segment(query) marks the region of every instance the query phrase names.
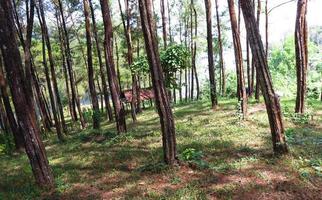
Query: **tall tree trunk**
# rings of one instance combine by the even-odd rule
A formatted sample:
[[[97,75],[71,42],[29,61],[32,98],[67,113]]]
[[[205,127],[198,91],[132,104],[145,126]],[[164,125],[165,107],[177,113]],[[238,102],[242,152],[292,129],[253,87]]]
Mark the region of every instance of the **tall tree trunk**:
[[[76,108],[77,101],[75,85],[75,80],[73,76],[73,72],[72,59],[70,46],[69,37],[66,25],[65,17],[62,2],[61,0],[58,0],[59,8],[62,21],[63,34],[65,50],[66,59],[68,72],[70,81],[71,95],[71,107],[73,118],[77,119],[77,115]],[[81,110],[78,110],[80,116],[81,114]]]
[[[52,53],[51,43],[50,40],[47,26],[46,21],[43,5],[43,0],[39,0],[39,8],[42,24],[41,22],[42,28],[41,26],[42,32],[42,33],[44,36],[45,42],[47,47],[47,51],[50,65],[50,68],[52,79],[53,88],[58,109],[60,118],[62,125],[63,130],[66,134],[67,130],[67,127],[65,122],[63,110],[63,106],[61,102],[60,96],[58,88],[57,80],[56,76],[54,59]]]
[[[118,45],[117,38],[116,36],[114,40],[115,48],[116,60],[117,76],[118,81],[120,89],[120,91],[122,91],[121,76],[120,70],[120,66],[119,61],[120,61],[119,56],[119,50]],[[105,50],[106,52],[106,47]]]
[[[110,14],[110,10],[108,2],[104,0],[100,0],[101,7],[103,16],[104,27],[105,37],[104,46],[105,44],[106,54],[107,72],[110,89],[112,96],[113,105],[114,107],[115,115],[117,130],[119,133],[126,132],[126,123],[124,107],[123,106],[120,97],[120,87],[115,70],[115,68],[113,56],[113,35],[112,22]]]
[[[120,0],[118,0],[120,10],[123,26],[126,39],[128,53],[127,51],[127,59],[129,67],[129,69],[133,62],[133,51],[132,46],[131,27],[130,23],[131,17],[131,11],[128,4],[129,4],[129,0],[124,0],[126,13],[126,20],[123,13],[121,5]],[[132,72],[132,91],[131,110],[131,115],[134,123],[135,122],[137,121],[136,115],[137,91],[138,86],[137,85],[137,74],[134,72]]]
[[[92,119],[93,117],[93,128],[95,129],[99,129],[100,127],[100,113],[96,90],[95,88],[94,73],[92,55],[92,38],[91,34],[90,13],[90,9],[88,0],[83,0],[84,11],[86,28],[86,39],[87,49],[88,77],[89,87],[93,112]]]
[[[57,115],[58,115],[56,106],[54,93],[52,87],[51,80],[48,67],[47,65],[46,52],[46,45],[44,33],[44,30],[42,30],[42,51],[44,70],[47,84],[50,100],[52,113],[54,118],[55,125],[57,136],[60,141],[63,141],[64,139],[61,129],[61,124],[59,119]],[[44,27],[43,24],[39,11],[39,9],[37,9],[38,19],[40,24],[42,28]]]
[[[258,73],[256,73],[256,83],[255,94],[255,98],[258,102],[259,100],[260,86]],[[259,30],[260,17],[261,9],[261,0],[258,0],[257,3],[257,26]],[[257,64],[255,59],[254,62],[255,66]]]
[[[62,27],[62,23],[60,17],[59,18],[57,11],[56,13],[56,21],[58,29],[60,45],[60,50],[62,62],[62,65],[64,76],[66,88],[66,93],[68,100],[68,105],[70,114],[73,122],[77,121],[77,113],[75,112],[76,110],[74,109],[72,99],[70,93],[69,78],[67,70],[65,52],[66,52],[65,47],[65,45]]]
[[[265,56],[265,52],[258,27],[256,21],[251,0],[241,0],[241,5],[244,17],[245,25],[247,33],[253,56],[255,57],[257,65],[256,64],[257,72],[259,75],[259,79],[266,106],[269,121],[271,130],[274,153],[278,154],[284,154],[288,152],[288,150],[284,134],[284,130],[281,111],[279,99],[275,92],[273,88],[272,81],[270,74]]]
[[[194,97],[194,82],[195,60],[194,44],[193,35],[194,37],[193,30],[193,2],[194,4],[193,0],[191,0],[190,7],[190,41],[191,59],[191,74],[190,79],[191,83],[190,88],[190,97],[192,101]]]
[[[298,0],[297,9],[296,23],[295,28],[295,43],[296,61],[297,83],[297,93],[295,111],[297,113],[302,113],[302,115],[305,111],[305,102],[307,86],[307,73],[308,61],[307,30],[307,22],[306,18],[307,10],[307,0]]]
[[[198,33],[198,26],[197,13],[194,4],[193,0],[191,0],[193,12],[194,14],[194,26],[195,24],[194,31],[193,48],[193,64],[192,66],[194,70],[194,75],[196,83],[196,90],[197,94],[196,99],[199,100],[200,94],[199,82],[197,69],[196,68],[196,61],[197,45],[196,41]]]
[[[160,0],[160,8],[161,12],[162,26],[162,30],[163,36],[162,34],[163,40],[164,49],[168,48],[167,47],[167,23],[165,9],[165,2],[164,0]]]
[[[208,67],[209,71],[210,91],[210,95],[212,107],[212,109],[216,109],[216,108],[218,104],[216,89],[215,70],[214,66],[213,53],[213,47],[212,28],[212,19],[211,8],[212,10],[211,0],[205,0],[206,17],[207,23],[207,35],[208,55]]]
[[[226,79],[224,62],[223,55],[223,48],[221,32],[221,24],[218,9],[218,0],[215,0],[216,12],[217,26],[218,36],[219,52],[220,60],[221,78],[221,88],[222,96],[225,96],[226,94]]]
[[[11,106],[10,101],[9,95],[7,89],[7,85],[6,80],[4,76],[2,58],[0,54],[0,97],[1,95],[0,101],[2,100],[4,105],[4,109],[6,113],[6,116],[8,120],[9,126],[10,124],[10,129],[13,135],[15,146],[16,150],[20,151],[25,148],[24,147],[23,135],[21,130],[14,116],[14,113]]]
[[[12,13],[13,13],[11,2],[12,1],[6,0],[0,2],[0,28],[2,31],[0,35],[0,46],[4,60],[4,64],[7,74],[15,108],[18,119],[24,138],[25,147],[36,181],[39,186],[54,188],[54,180],[46,155],[44,146],[40,138],[40,131],[36,124],[35,110],[33,110],[32,99],[32,95],[28,93],[26,80],[24,76],[22,62],[19,51],[17,42],[15,36],[16,35],[14,25]]]
[[[247,114],[247,97],[246,93],[244,76],[243,63],[242,52],[240,40],[240,35],[237,28],[237,24],[235,11],[234,6],[234,0],[228,0],[229,9],[231,25],[233,41],[234,45],[235,55],[236,68],[237,78],[237,93],[238,99],[240,103],[243,116],[244,118]]]
[[[266,3],[265,6],[265,19],[266,17],[265,24],[265,37],[266,35],[265,40],[265,56],[267,61],[268,59],[268,0],[266,0],[265,3]]]
[[[100,43],[97,32],[97,28],[94,10],[92,3],[92,0],[89,0],[90,10],[91,8],[91,14],[93,26],[94,39],[95,39],[96,46],[98,58],[100,70],[100,74],[102,85],[102,90],[103,88],[105,106],[107,114],[109,121],[112,121],[113,119],[113,115],[111,106],[109,100],[109,96],[105,73],[104,66],[103,64],[101,51],[100,47]]]
[[[152,0],[139,0],[139,4],[141,20],[143,32],[145,40],[146,52],[147,52],[150,69],[155,97],[155,101],[160,119],[162,134],[163,147],[164,155],[164,160],[168,165],[173,165],[177,162],[176,148],[175,125],[169,99],[167,93],[165,85],[163,73],[160,60],[156,35],[155,29],[155,25],[152,10]]]

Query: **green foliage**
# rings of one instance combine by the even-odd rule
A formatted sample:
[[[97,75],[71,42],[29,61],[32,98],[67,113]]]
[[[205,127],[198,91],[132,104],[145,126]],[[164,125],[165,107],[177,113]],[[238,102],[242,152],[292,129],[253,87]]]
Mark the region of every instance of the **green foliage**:
[[[184,161],[186,161],[191,164],[196,165],[197,167],[202,169],[210,167],[206,161],[202,160],[204,156],[202,151],[197,151],[196,149],[192,148],[186,148],[179,156],[179,158]]]
[[[290,111],[288,107],[286,107],[283,109],[283,113],[286,118],[290,119],[293,123],[300,124],[308,124],[310,120],[310,119],[312,116],[312,114],[308,112],[301,114],[303,113],[295,113],[291,111]]]
[[[174,88],[172,87],[177,87],[176,80],[176,73],[179,71],[189,67],[188,63],[187,65],[187,60],[189,56],[189,53],[187,49],[182,45],[174,45],[169,47],[165,50],[166,51],[161,52],[160,58],[162,67],[165,74],[166,83],[167,87]]]
[[[146,56],[141,56],[137,58],[130,67],[130,68],[132,72],[133,73],[142,74],[140,75],[145,75],[149,73],[149,64]]]

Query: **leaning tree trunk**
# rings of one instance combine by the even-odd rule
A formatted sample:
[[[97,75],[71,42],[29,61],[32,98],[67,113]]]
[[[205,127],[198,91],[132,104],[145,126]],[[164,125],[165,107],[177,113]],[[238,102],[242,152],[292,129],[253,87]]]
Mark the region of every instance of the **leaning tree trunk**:
[[[52,53],[52,49],[50,40],[49,35],[48,29],[47,27],[45,14],[43,4],[43,0],[40,0],[38,1],[39,5],[39,9],[42,23],[41,26],[42,24],[41,30],[42,28],[42,33],[44,36],[45,42],[47,47],[48,59],[49,57],[50,70],[52,78],[53,88],[58,109],[60,118],[62,124],[63,130],[66,134],[67,130],[67,127],[65,121],[63,109],[63,106],[60,97],[56,75],[55,68],[55,64],[54,59]]]
[[[266,0],[265,3],[265,20],[266,18],[265,23],[265,56],[267,61],[268,59],[268,0]]]
[[[173,115],[170,105],[170,103],[165,85],[163,73],[161,65],[155,29],[155,25],[152,10],[152,0],[139,0],[139,4],[141,20],[143,32],[145,40],[146,52],[147,52],[151,75],[155,97],[155,101],[160,119],[162,134],[163,147],[164,155],[164,159],[167,164],[172,165],[176,163],[177,159],[176,150],[176,146],[175,127]]]
[[[91,33],[90,14],[90,9],[88,0],[83,0],[84,12],[85,18],[86,38],[87,50],[88,76],[89,87],[93,112],[92,116],[93,120],[93,128],[95,129],[99,129],[100,127],[100,113],[96,90],[95,86],[94,75],[93,63],[92,54],[92,38]]]
[[[7,86],[3,71],[1,54],[0,56],[0,95],[2,98],[3,103],[4,105],[4,109],[6,113],[6,114],[14,140],[16,150],[20,151],[25,148],[24,147],[23,135],[21,130],[14,116],[14,113],[11,106],[10,101],[9,95],[7,90]],[[0,100],[1,102],[1,98]]]
[[[105,44],[106,55],[107,71],[109,84],[112,96],[112,98],[115,114],[117,129],[119,133],[126,132],[126,123],[124,107],[123,106],[120,97],[120,87],[115,70],[115,68],[113,56],[113,33],[112,20],[110,14],[110,10],[108,2],[104,0],[100,0],[101,7],[103,16],[104,29],[105,35],[105,39],[104,46]]]
[[[307,69],[308,61],[307,30],[307,23],[306,19],[307,9],[307,0],[298,0],[297,9],[296,23],[295,28],[295,43],[296,61],[297,83],[297,93],[295,111],[297,113],[302,113],[302,115],[305,111],[305,103],[307,84]]]
[[[284,154],[288,152],[288,150],[284,134],[284,130],[281,111],[279,99],[275,92],[273,88],[272,81],[269,70],[265,55],[265,50],[261,38],[260,34],[253,11],[251,0],[241,0],[241,5],[244,17],[245,25],[247,32],[248,37],[252,52],[252,54],[256,60],[257,63],[256,68],[259,75],[259,81],[264,98],[271,130],[274,153],[278,154]]]
[[[89,0],[89,5],[90,5],[92,21],[93,25],[93,29],[94,37],[96,45],[98,60],[99,62],[100,74],[102,85],[102,89],[104,94],[104,98],[105,106],[107,114],[109,121],[112,121],[113,119],[113,115],[112,110],[109,99],[108,87],[107,86],[105,72],[103,63],[102,59],[102,55],[100,47],[100,43],[99,39],[98,34],[95,15],[94,10],[92,3],[92,0]]]
[[[40,131],[36,124],[36,116],[31,103],[32,101],[32,95],[28,93],[26,80],[24,76],[22,63],[15,35],[16,35],[15,28],[12,15],[13,11],[11,5],[12,2],[8,0],[0,1],[0,30],[2,30],[0,36],[0,46],[3,54],[4,64],[7,74],[17,116],[24,138],[25,147],[36,181],[39,186],[54,188],[54,180],[46,155],[44,146],[40,138]]]
[[[218,0],[215,0],[216,12],[217,26],[218,36],[219,52],[220,56],[220,60],[221,78],[221,92],[222,96],[225,96],[226,92],[226,86],[225,69],[223,57],[223,47],[222,43],[220,19],[218,9]]]
[[[238,99],[241,105],[241,110],[244,118],[247,114],[247,98],[245,86],[244,75],[243,62],[241,45],[240,40],[240,35],[238,30],[236,16],[234,6],[234,0],[228,0],[230,17],[232,32],[235,54],[236,69],[237,77],[237,93]]]
[[[212,23],[211,4],[211,0],[205,0],[206,15],[207,23],[207,34],[208,54],[208,67],[209,71],[210,91],[210,95],[211,99],[212,109],[216,109],[218,103],[216,91],[216,86],[215,73],[213,55],[213,47],[212,28]]]

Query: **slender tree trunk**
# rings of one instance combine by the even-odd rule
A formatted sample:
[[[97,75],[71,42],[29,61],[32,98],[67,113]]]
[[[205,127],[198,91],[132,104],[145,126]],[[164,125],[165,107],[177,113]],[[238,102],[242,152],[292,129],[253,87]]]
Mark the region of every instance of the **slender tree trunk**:
[[[155,29],[155,25],[152,10],[152,0],[139,0],[140,15],[141,17],[143,33],[144,34],[146,50],[148,57],[153,86],[155,97],[155,101],[160,119],[162,134],[163,147],[164,155],[164,160],[168,165],[173,165],[177,162],[176,147],[175,126],[172,111],[170,105],[170,103],[165,85],[160,59]]]
[[[58,87],[55,69],[55,65],[54,60],[52,53],[51,43],[49,37],[44,10],[43,5],[43,0],[39,0],[39,8],[42,24],[42,33],[44,36],[45,42],[47,47],[47,51],[50,65],[50,68],[52,79],[53,88],[58,109],[60,118],[62,125],[63,130],[66,134],[67,131],[67,128],[64,117],[63,108],[61,101],[59,92]]]
[[[278,96],[276,95],[274,91],[270,74],[265,56],[265,52],[263,44],[261,38],[258,26],[257,26],[252,4],[250,0],[241,0],[241,5],[244,17],[245,25],[247,33],[253,56],[255,57],[257,65],[256,64],[257,71],[259,75],[259,79],[266,106],[269,121],[271,130],[274,153],[279,154],[284,154],[288,152],[288,150],[284,134],[284,130],[281,111],[279,100]]]
[[[265,45],[266,43],[265,48],[265,56],[267,61],[268,59],[268,20],[269,22],[268,15],[268,0],[266,0],[265,3],[266,3],[265,6],[265,19],[266,17],[265,24],[265,34],[266,32],[265,37],[266,35],[265,40]]]
[[[124,0],[126,13],[126,20],[123,13],[121,5],[120,0],[118,0],[121,16],[123,24],[124,31],[126,39],[128,53],[127,51],[127,59],[129,67],[132,65],[133,61],[133,52],[132,45],[131,28],[130,24],[131,16],[131,11],[128,4],[129,4],[129,0]],[[131,110],[131,115],[134,123],[135,122],[137,121],[136,115],[137,91],[138,86],[137,85],[137,74],[133,72],[132,73],[132,91]]]
[[[83,0],[84,11],[86,28],[87,53],[88,73],[88,78],[91,100],[93,112],[92,119],[93,117],[93,128],[95,129],[99,129],[100,127],[100,112],[99,107],[96,90],[95,88],[94,73],[92,55],[92,38],[91,34],[90,13],[90,9],[88,0]]]
[[[237,24],[235,11],[234,6],[234,0],[228,0],[229,9],[230,17],[232,32],[235,54],[236,69],[237,77],[237,93],[238,99],[241,105],[241,110],[243,114],[243,117],[246,117],[247,113],[247,97],[246,93],[244,76],[243,63],[242,52],[240,40],[240,36],[237,28]]]
[[[118,45],[117,38],[116,36],[114,40],[115,44],[115,48],[116,60],[117,73],[117,77],[120,89],[120,91],[122,91],[121,76],[120,70],[119,57],[119,50]]]
[[[109,84],[112,96],[112,98],[115,114],[117,129],[119,133],[126,132],[126,126],[125,113],[124,108],[120,99],[120,87],[115,70],[115,68],[113,56],[113,35],[112,22],[110,14],[110,10],[108,2],[104,0],[100,0],[101,8],[102,9],[104,26],[105,37],[104,46],[105,44],[106,54],[107,72]]]
[[[59,8],[62,21],[62,25],[64,38],[64,42],[67,66],[70,81],[71,95],[71,106],[72,114],[73,118],[77,119],[77,114],[76,109],[77,99],[75,89],[75,80],[73,76],[73,72],[72,59],[70,47],[69,37],[67,29],[66,24],[63,6],[61,0],[58,0]],[[79,109],[79,115],[81,115],[81,111]]]
[[[218,34],[219,52],[220,60],[221,78],[221,88],[222,96],[225,96],[226,94],[226,79],[224,62],[223,55],[223,48],[221,32],[221,24],[218,9],[218,0],[215,0],[216,11],[217,27]]]
[[[64,140],[63,135],[61,129],[61,124],[59,119],[57,115],[58,115],[56,106],[54,93],[52,87],[51,80],[48,67],[47,65],[46,52],[46,45],[44,33],[44,30],[42,30],[42,51],[44,70],[46,79],[51,106],[52,113],[54,118],[55,125],[57,136],[60,141],[62,141]],[[43,23],[38,9],[37,8],[38,19],[41,25],[41,27],[43,27]]]
[[[190,7],[190,40],[191,58],[191,74],[190,79],[191,83],[190,88],[190,97],[192,101],[194,97],[194,83],[195,59],[194,42],[193,35],[194,37],[193,30],[193,5],[194,7],[193,2],[194,4],[193,0],[191,0]]]
[[[210,91],[210,95],[212,107],[212,109],[216,109],[216,108],[218,105],[217,95],[216,91],[216,87],[215,72],[213,56],[213,47],[212,28],[212,19],[211,8],[212,10],[211,0],[205,0],[206,17],[207,21],[207,34],[208,54],[208,67],[209,71]]]
[[[259,100],[260,88],[259,77],[257,72],[256,75],[256,83],[255,94],[255,98],[258,102]],[[257,25],[259,29],[260,18],[261,8],[261,0],[258,0],[257,7]],[[256,65],[257,64],[255,59],[254,61],[254,65]]]
[[[246,94],[250,97],[251,96],[253,91],[251,89],[251,73],[250,58],[250,50],[248,38],[246,38],[246,51],[247,57],[246,55],[247,69],[247,76],[248,90],[248,94]]]
[[[107,114],[109,121],[112,121],[113,119],[113,115],[111,106],[109,100],[109,95],[108,90],[105,73],[104,66],[103,64],[101,51],[100,47],[100,43],[97,32],[97,28],[94,10],[92,3],[92,0],[89,0],[90,10],[91,8],[91,14],[93,26],[94,39],[95,39],[96,46],[98,58],[100,70],[100,74],[104,96],[104,100]]]
[[[168,48],[167,47],[167,24],[166,20],[167,22],[165,11],[165,2],[164,0],[160,0],[161,17],[162,21],[162,30],[163,36],[162,34],[163,39],[164,49]]]
[[[196,41],[198,34],[198,26],[197,13],[194,4],[193,0],[191,0],[192,2],[192,7],[194,14],[194,23],[195,27],[194,31],[193,48],[193,65],[192,65],[194,69],[194,75],[195,77],[197,94],[196,99],[199,100],[200,94],[199,82],[197,69],[196,66],[196,61],[197,45]]]
[[[307,0],[298,0],[297,9],[296,23],[295,28],[295,43],[296,61],[297,83],[297,93],[295,111],[297,113],[302,113],[302,115],[305,111],[305,104],[307,85],[307,75],[308,59],[307,32],[307,22],[306,18],[307,10]]]
[[[4,64],[7,74],[15,108],[18,119],[24,138],[25,147],[36,181],[39,186],[53,188],[54,186],[54,180],[46,155],[44,146],[40,138],[40,131],[36,124],[35,111],[33,110],[32,99],[32,95],[27,93],[28,92],[26,80],[24,77],[22,62],[19,51],[17,42],[15,36],[14,24],[12,15],[13,11],[11,5],[12,2],[8,0],[0,1],[0,29],[2,30],[0,36],[0,46],[4,60]]]
[[[63,38],[63,32],[61,28],[62,24],[59,16],[56,13],[56,18],[59,35],[61,56],[62,61],[62,65],[64,76],[66,88],[66,93],[68,100],[68,105],[70,114],[73,122],[77,121],[77,116],[76,109],[73,108],[73,104],[70,92],[69,83],[69,78],[67,70],[65,52],[66,52],[65,47],[65,43]]]

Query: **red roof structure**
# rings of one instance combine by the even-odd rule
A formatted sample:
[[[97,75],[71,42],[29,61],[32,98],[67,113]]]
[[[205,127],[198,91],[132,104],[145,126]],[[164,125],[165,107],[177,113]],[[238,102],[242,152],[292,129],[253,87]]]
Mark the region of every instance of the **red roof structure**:
[[[143,101],[147,100],[154,99],[154,93],[152,88],[141,88],[140,91],[140,100]],[[128,89],[130,90],[124,90],[122,93],[121,97],[123,101],[123,102],[130,103],[132,100],[132,89]]]

